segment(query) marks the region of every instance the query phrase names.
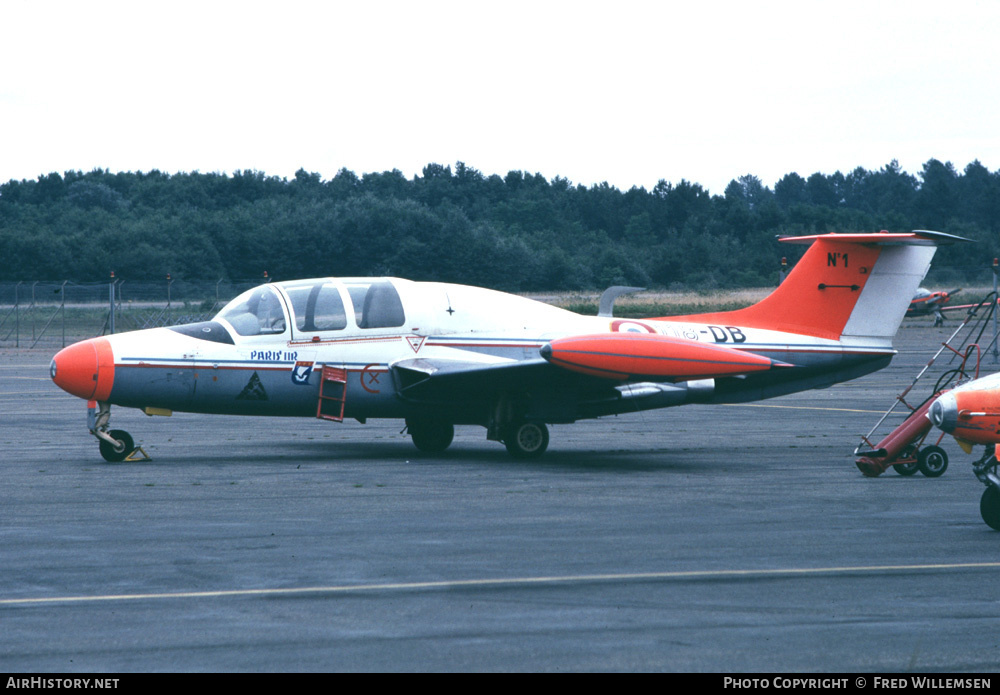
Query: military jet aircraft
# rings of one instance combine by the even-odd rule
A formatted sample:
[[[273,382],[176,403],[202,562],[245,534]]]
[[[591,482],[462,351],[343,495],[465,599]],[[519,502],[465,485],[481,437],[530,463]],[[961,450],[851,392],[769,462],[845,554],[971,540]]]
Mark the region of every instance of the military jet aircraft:
[[[942,310],[950,310],[950,308],[944,309],[955,295],[962,291],[960,287],[949,291],[933,291],[923,288],[918,288],[910,303],[906,313],[907,317],[925,316],[933,313],[935,317],[935,326],[943,325],[944,317]],[[961,307],[953,307],[956,309]]]
[[[310,417],[332,420],[382,418],[402,419],[418,450],[439,453],[452,443],[455,425],[481,425],[515,457],[541,456],[550,442],[547,425],[684,404],[747,402],[830,385],[861,376],[887,366],[895,353],[891,341],[938,245],[959,238],[937,232],[819,234],[781,239],[784,243],[812,244],[782,284],[760,303],[734,311],[633,320],[613,318],[610,300],[598,316],[584,316],[526,298],[476,287],[388,278],[323,278],[264,284],[233,299],[211,321],[97,337],[66,347],[51,360],[51,377],[63,390],[89,401],[89,430],[98,438],[102,455],[109,461],[123,460],[136,449],[128,432],[110,428],[111,405],[137,408],[152,416],[181,412]]]

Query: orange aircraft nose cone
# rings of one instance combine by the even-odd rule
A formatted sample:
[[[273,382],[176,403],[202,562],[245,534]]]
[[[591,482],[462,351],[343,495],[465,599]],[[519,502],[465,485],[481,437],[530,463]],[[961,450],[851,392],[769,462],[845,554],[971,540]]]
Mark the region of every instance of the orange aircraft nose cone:
[[[76,343],[65,348],[56,354],[50,365],[50,375],[56,385],[71,394],[87,400],[106,400],[110,394],[114,376],[114,367],[113,354],[109,341],[105,338],[95,338]]]

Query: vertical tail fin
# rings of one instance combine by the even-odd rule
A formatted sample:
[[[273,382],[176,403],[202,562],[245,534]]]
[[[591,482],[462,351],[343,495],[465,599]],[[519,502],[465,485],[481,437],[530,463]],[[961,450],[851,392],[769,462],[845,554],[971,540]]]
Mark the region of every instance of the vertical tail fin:
[[[927,271],[938,244],[964,239],[937,232],[915,231],[910,233],[832,234],[784,238],[783,242],[812,244],[785,280],[773,293],[757,304],[739,310],[671,318],[710,323],[723,322],[740,326],[796,333],[837,340],[842,337],[890,339],[894,336],[909,303]]]

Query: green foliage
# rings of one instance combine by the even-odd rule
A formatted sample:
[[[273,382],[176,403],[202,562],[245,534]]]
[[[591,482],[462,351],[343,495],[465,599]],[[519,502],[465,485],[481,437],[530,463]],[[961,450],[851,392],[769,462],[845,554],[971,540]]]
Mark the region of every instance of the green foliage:
[[[793,263],[801,248],[776,245],[775,235],[933,228],[978,240],[978,244],[943,248],[933,271],[958,283],[987,279],[989,261],[1000,253],[1000,172],[990,172],[976,160],[962,171],[932,158],[916,176],[903,172],[895,160],[875,172],[858,168],[846,174],[787,174],[770,189],[751,173],[732,180],[721,196],[712,196],[697,183],[660,181],[650,192],[640,187],[622,191],[605,183],[589,187],[522,171],[488,176],[460,161],[453,166],[431,163],[410,180],[397,170],[361,175],[342,168],[330,181],[300,168],[290,181],[255,171],[221,173],[112,173],[106,170],[57,173],[0,185],[0,281],[46,279],[83,282],[107,279],[112,269],[120,279],[150,280],[165,277],[205,281],[295,277],[387,275],[480,285],[515,291],[600,289],[612,284],[673,288],[725,288],[774,284],[781,256]]]

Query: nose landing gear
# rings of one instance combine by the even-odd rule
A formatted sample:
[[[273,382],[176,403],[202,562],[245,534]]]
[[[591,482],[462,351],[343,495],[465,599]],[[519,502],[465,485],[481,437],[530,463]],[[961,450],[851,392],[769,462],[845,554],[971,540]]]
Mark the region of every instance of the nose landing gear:
[[[998,460],[994,454],[996,447],[987,446],[983,457],[973,464],[974,473],[981,482],[985,484],[986,488],[981,498],[980,505],[981,516],[984,522],[995,530],[1000,531],[1000,476],[998,476]]]
[[[106,402],[96,403],[92,401],[88,403],[88,426],[90,431],[99,441],[99,449],[102,456],[107,462],[114,463],[125,461],[135,461],[152,460],[141,447],[135,446],[133,438],[126,430],[109,430],[110,412],[110,404]],[[142,458],[136,457],[141,452]]]
[[[119,462],[123,461],[135,451],[134,440],[128,432],[121,430],[111,430],[106,433],[102,432],[107,438],[99,436],[99,446],[100,452],[104,459],[109,462]]]

